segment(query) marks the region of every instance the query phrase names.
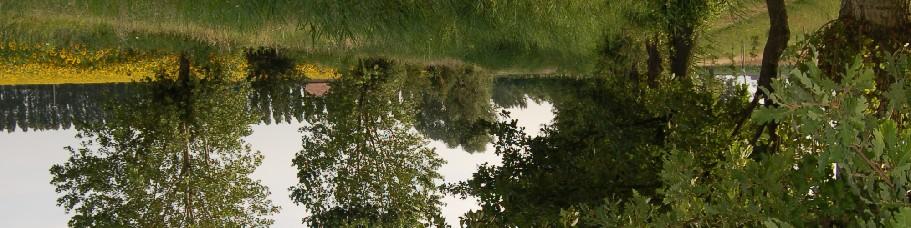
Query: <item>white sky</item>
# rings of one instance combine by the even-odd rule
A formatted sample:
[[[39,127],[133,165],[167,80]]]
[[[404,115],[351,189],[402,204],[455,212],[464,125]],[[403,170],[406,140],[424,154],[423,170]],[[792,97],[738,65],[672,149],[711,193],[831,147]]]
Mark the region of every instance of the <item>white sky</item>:
[[[69,157],[63,147],[77,144],[74,129],[56,131],[0,132],[0,149],[4,156],[0,161],[0,212],[0,227],[65,227],[68,217],[62,208],[56,206],[57,195],[50,183],[49,168],[54,164],[62,163]],[[265,158],[262,164],[252,176],[270,188],[270,196],[274,203],[282,208],[279,214],[274,216],[275,222],[274,227],[301,227],[301,219],[305,214],[304,208],[295,205],[290,201],[288,188],[296,183],[296,169],[291,166],[291,159],[301,148],[301,137],[298,131],[300,124],[261,125],[254,125],[252,134],[245,139],[257,150],[261,151]],[[481,163],[499,164],[500,159],[494,155],[491,145],[485,152],[470,154],[458,148],[448,149],[443,142],[433,141],[430,144],[447,163],[439,169],[447,183],[467,180]],[[537,135],[542,124],[550,123],[553,117],[552,106],[547,103],[538,104],[528,99],[528,107],[524,109],[510,109],[513,118],[519,119],[519,125],[526,128],[527,133]],[[458,217],[470,209],[477,208],[477,202],[473,199],[462,200],[448,195],[444,200],[443,214],[449,224],[458,227]]]

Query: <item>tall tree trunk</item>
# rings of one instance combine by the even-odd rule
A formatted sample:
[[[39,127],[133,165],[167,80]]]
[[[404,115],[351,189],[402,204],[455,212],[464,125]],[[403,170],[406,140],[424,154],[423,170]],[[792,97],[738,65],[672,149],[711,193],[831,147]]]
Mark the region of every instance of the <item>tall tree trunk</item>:
[[[189,60],[186,55],[187,54],[180,54],[178,58],[178,81],[183,84],[187,84],[190,80],[190,65]]]
[[[842,55],[841,58],[850,59],[868,49],[871,54],[865,54],[865,63],[871,64],[876,74],[876,83],[877,97],[882,103],[876,113],[880,115],[886,115],[888,107],[888,97],[883,94],[897,79],[895,75],[886,72],[882,66],[887,60],[887,56],[900,49],[911,40],[907,33],[911,28],[911,0],[842,0],[839,19],[843,26],[843,31],[833,31],[837,37],[848,37],[843,41],[848,44],[835,44],[829,52],[838,53],[845,53],[847,49],[852,51]],[[847,61],[836,59],[828,61],[828,73],[838,72],[844,69],[844,64],[851,64]],[[871,40],[874,42],[862,42],[866,40]],[[841,77],[836,77],[839,81]]]
[[[658,78],[662,70],[662,63],[661,56],[658,44],[658,38],[654,38],[646,41],[646,48],[648,56],[647,63],[647,80],[649,88],[658,88]]]
[[[684,25],[671,31],[675,31],[671,34],[670,41],[671,48],[670,55],[670,63],[671,71],[675,76],[676,79],[680,80],[688,77],[688,69],[689,69],[692,57],[694,45],[694,38],[695,28],[691,25]]]
[[[194,219],[193,208],[193,190],[190,183],[192,179],[192,173],[191,154],[190,156],[192,142],[189,138],[189,126],[184,125],[183,128],[185,134],[187,134],[186,147],[182,154],[183,155],[181,172],[184,184],[185,184],[185,215],[191,225]]]
[[[637,87],[638,87],[640,79],[640,73],[638,69],[638,60],[637,60],[632,63],[630,68],[628,72],[628,76],[630,79],[631,83]]]
[[[763,57],[758,84],[759,88],[764,88],[770,94],[774,91],[771,85],[771,81],[778,76],[778,70],[780,58],[788,44],[790,33],[788,26],[788,18],[785,6],[784,0],[766,0],[769,14],[770,24],[769,36],[763,53]],[[776,151],[780,140],[777,134],[777,128],[778,124],[775,122],[770,122],[767,127],[770,138],[770,151]],[[770,95],[762,90],[757,90],[757,94],[762,93],[761,97],[765,106],[778,106],[770,99]]]
[[[865,24],[887,29],[905,27],[911,24],[911,0],[842,0],[840,15],[841,18],[850,18],[861,22]]]
[[[732,134],[736,135],[755,109],[759,101],[763,101],[764,106],[775,106],[774,102],[769,98],[770,94],[774,91],[771,85],[772,80],[778,76],[778,69],[781,56],[788,44],[790,33],[788,25],[788,18],[784,0],[766,0],[766,4],[769,12],[770,26],[766,45],[764,49],[762,63],[759,78],[757,83],[758,88],[751,103],[741,117]],[[754,144],[763,131],[767,130],[770,137],[770,146],[763,151],[774,152],[777,148],[780,140],[777,134],[777,123],[773,122],[766,125],[760,126],[751,141]],[[759,147],[754,147],[754,155],[760,154]]]

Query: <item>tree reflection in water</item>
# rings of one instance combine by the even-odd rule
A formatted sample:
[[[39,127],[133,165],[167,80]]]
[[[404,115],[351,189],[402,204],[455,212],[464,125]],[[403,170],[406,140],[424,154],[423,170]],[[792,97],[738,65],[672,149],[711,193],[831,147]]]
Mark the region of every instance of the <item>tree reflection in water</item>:
[[[301,129],[303,133],[303,149],[292,162],[299,169],[298,176],[300,183],[292,188],[292,199],[307,208],[312,214],[303,221],[313,227],[364,226],[404,227],[439,225],[445,224],[440,214],[441,196],[437,185],[442,177],[436,170],[444,163],[431,148],[425,147],[426,140],[414,130],[414,100],[405,97],[409,95],[401,90],[417,76],[388,60],[378,59],[367,59],[360,62],[338,80],[332,82],[331,89],[324,97],[325,110],[308,117],[307,121],[312,124]]]
[[[491,102],[492,76],[481,74],[479,70],[467,67],[435,66],[429,66],[426,70],[430,76],[426,78],[429,84],[427,89],[422,90],[422,103],[419,107],[419,111],[416,128],[427,137],[445,142],[450,148],[461,146],[465,151],[472,152],[484,151],[487,144],[491,141],[491,137],[475,123],[482,121],[491,121],[495,119]]]
[[[77,138],[82,140],[81,146],[67,148],[72,156],[67,162],[51,167],[52,181],[61,195],[57,202],[73,214],[69,226],[90,227],[226,227],[266,226],[273,223],[269,216],[279,211],[267,197],[270,191],[258,181],[248,177],[262,161],[262,155],[241,138],[251,133],[249,125],[255,122],[254,116],[242,111],[247,107],[248,86],[243,83],[228,82],[218,64],[204,63],[192,67],[189,59],[181,55],[176,76],[163,71],[153,79],[140,85],[136,92],[123,101],[106,105],[109,118],[102,122],[90,123],[79,128]]]

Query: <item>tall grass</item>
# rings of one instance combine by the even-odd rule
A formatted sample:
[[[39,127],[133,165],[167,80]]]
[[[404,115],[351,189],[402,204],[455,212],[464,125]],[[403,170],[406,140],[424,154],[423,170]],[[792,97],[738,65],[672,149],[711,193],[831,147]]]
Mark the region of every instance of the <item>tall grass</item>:
[[[377,1],[342,0],[317,0],[309,1],[275,0],[242,1],[236,0],[159,1],[129,0],[114,1],[98,0],[57,1],[49,0],[2,2],[0,15],[5,27],[18,27],[18,32],[5,32],[3,36],[20,36],[28,34],[36,40],[61,38],[69,35],[82,36],[106,35],[96,33],[91,30],[106,30],[120,37],[129,33],[147,33],[180,36],[203,43],[226,46],[266,46],[325,53],[354,53],[429,60],[456,59],[492,68],[588,68],[582,59],[593,59],[595,49],[608,22],[603,18],[609,6],[604,1],[522,1],[500,0],[466,1],[447,0],[435,1],[401,0]],[[89,38],[83,41],[109,40]]]
[[[755,45],[760,55],[766,42],[769,25],[768,15],[762,2],[757,2],[759,9],[755,14],[746,15],[738,20],[727,22],[722,26],[711,29],[703,39],[703,43],[706,48],[706,52],[722,58],[730,53],[736,56],[741,55],[742,48],[745,56]],[[840,0],[787,0],[788,20],[791,33],[791,43],[795,42],[803,36],[814,33],[825,24],[837,17],[840,6]],[[753,39],[757,40],[754,44]]]
[[[229,50],[247,47],[267,46],[313,54],[309,58],[321,58],[328,62],[339,61],[336,56],[378,56],[420,62],[458,61],[494,70],[513,72],[535,72],[548,71],[583,72],[593,68],[599,44],[607,33],[627,33],[623,30],[638,21],[626,21],[623,16],[628,11],[645,9],[625,9],[622,1],[584,1],[542,0],[538,1],[492,0],[463,1],[459,0],[380,0],[374,1],[352,0],[256,0],[166,0],[158,1],[136,0],[30,0],[0,2],[0,39],[11,39],[50,44],[87,43],[93,46],[140,48],[158,50],[181,50],[187,47],[212,46]],[[701,38],[705,53],[723,58],[728,54],[739,53],[742,44],[751,50],[753,37],[757,37],[759,49],[764,45],[768,20],[763,7],[757,7],[752,14],[714,26]],[[795,36],[812,31],[835,16],[838,0],[792,0],[788,6],[792,31]]]

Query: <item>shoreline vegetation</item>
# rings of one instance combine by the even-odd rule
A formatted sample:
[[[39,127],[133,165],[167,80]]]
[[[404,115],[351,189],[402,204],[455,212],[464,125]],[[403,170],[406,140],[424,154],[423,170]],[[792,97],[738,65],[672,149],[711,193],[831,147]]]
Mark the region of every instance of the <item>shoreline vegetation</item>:
[[[407,28],[368,28],[380,32],[401,32],[405,34],[385,36],[369,33],[332,35],[335,31],[309,29],[314,25],[309,20],[333,18],[315,18],[312,12],[299,17],[293,10],[317,10],[288,2],[253,5],[217,3],[179,4],[152,3],[107,5],[97,1],[61,4],[51,1],[32,1],[15,3],[0,3],[0,18],[7,22],[0,24],[0,58],[4,62],[0,67],[0,85],[125,82],[136,81],[155,72],[156,66],[180,51],[190,49],[210,49],[214,55],[242,68],[242,50],[246,48],[267,47],[286,50],[300,62],[320,67],[311,71],[321,72],[337,70],[338,62],[355,58],[381,56],[401,62],[428,65],[468,65],[486,70],[491,75],[540,74],[560,75],[569,72],[590,72],[593,64],[580,59],[591,59],[604,33],[595,31],[610,30],[612,25],[599,22],[617,17],[607,6],[598,4],[566,7],[571,10],[602,11],[605,15],[583,21],[568,22],[560,21],[547,28],[572,37],[552,37],[538,27],[539,21],[527,22],[528,26],[497,28],[498,24],[471,29],[479,31],[462,31],[454,28],[487,22],[483,19],[421,22],[431,25],[449,25],[454,27],[446,31],[424,28],[425,24],[402,26]],[[742,11],[714,19],[712,25],[699,40],[702,51],[696,63],[698,67],[740,65],[742,57],[749,66],[761,62],[761,48],[764,44],[768,17],[762,2],[748,3]],[[838,0],[787,0],[792,17],[791,26],[795,37],[814,32],[825,23],[837,16]],[[518,28],[529,33],[528,37],[504,37],[499,40],[485,36],[484,29],[499,29],[506,33]],[[80,58],[92,60],[87,54],[112,55],[125,54],[135,59],[98,58],[93,60],[104,68],[91,67],[92,61],[79,62]],[[330,79],[328,75],[310,72],[311,79]],[[30,49],[11,49],[10,44],[31,45]],[[147,52],[155,49],[154,55],[134,56],[134,52]],[[41,52],[58,52],[54,55],[26,53],[30,51]],[[193,14],[201,7],[207,7],[204,15]],[[45,56],[37,59],[20,59],[30,55]],[[553,16],[554,12],[544,12],[542,16]],[[236,73],[241,74],[244,69],[231,69]],[[521,40],[513,44],[502,40]],[[509,18],[494,18],[494,22]],[[429,34],[414,34],[410,32],[425,32]],[[399,36],[413,38],[397,40]],[[413,31],[409,27],[422,28]]]
[[[0,3],[0,79],[13,84],[53,84],[30,86],[0,86],[1,128],[75,126],[80,145],[68,147],[71,158],[50,168],[59,206],[71,215],[69,226],[270,226],[279,208],[272,204],[270,189],[250,177],[264,157],[244,141],[256,123],[299,123],[300,144],[290,163],[298,182],[282,184],[291,202],[307,211],[290,216],[311,227],[447,227],[486,227],[805,227],[911,227],[911,75],[911,0],[534,0],[421,1],[417,0],[193,0],[148,1],[144,0],[35,0]],[[470,177],[447,178],[441,165],[453,159],[439,145],[471,154],[486,152],[494,161],[453,166],[474,166]],[[476,199],[464,213],[445,212],[448,198]],[[129,84],[58,85],[54,83],[91,83],[134,80]],[[526,131],[525,118],[543,121],[535,131]],[[123,96],[106,96],[103,86]],[[512,117],[513,107],[526,114]]]

